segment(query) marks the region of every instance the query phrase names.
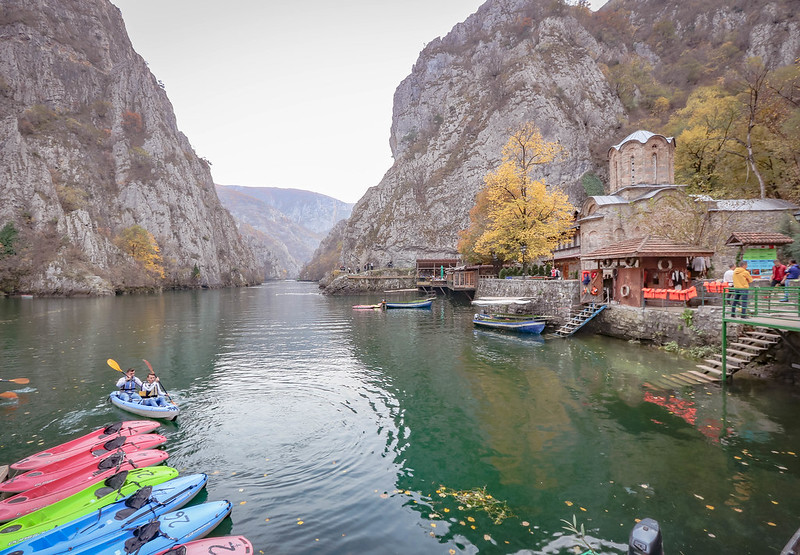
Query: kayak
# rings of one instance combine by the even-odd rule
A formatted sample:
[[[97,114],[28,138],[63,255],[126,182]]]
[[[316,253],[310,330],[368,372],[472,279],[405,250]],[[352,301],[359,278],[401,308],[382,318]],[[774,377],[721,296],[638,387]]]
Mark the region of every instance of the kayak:
[[[56,480],[28,490],[0,501],[0,522],[14,519],[39,509],[45,506],[70,496],[123,470],[130,470],[159,464],[168,458],[168,453],[160,450],[147,450],[128,454],[115,454],[87,471],[65,476]]]
[[[132,494],[140,488],[165,482],[177,477],[179,473],[176,469],[166,466],[158,466],[129,471],[124,471],[67,498],[30,513],[5,524],[0,524],[0,551],[13,543],[17,543],[38,533],[46,531],[97,510]]]
[[[206,484],[209,477],[205,474],[195,474],[183,477],[178,477],[155,486],[145,486],[129,496],[67,523],[38,534],[26,540],[11,544],[14,554],[19,555],[35,554],[40,555],[59,555],[86,543],[117,533],[123,529],[135,528],[161,515],[181,508],[194,498]]]
[[[235,555],[252,555],[254,552],[251,542],[242,536],[225,536],[223,537],[206,538],[177,545],[168,550],[158,553],[158,555],[212,555],[216,554]]]
[[[123,554],[154,555],[170,548],[177,544],[184,543],[204,537],[214,529],[232,511],[232,504],[228,501],[214,501],[184,508],[164,514],[139,527],[125,529],[96,540],[80,545],[69,551],[70,555],[119,555]]]
[[[165,443],[167,438],[158,434],[145,434],[134,436],[121,436],[113,439],[100,446],[92,447],[86,449],[73,456],[18,475],[0,484],[0,492],[21,492],[51,482],[68,475],[84,471],[96,465],[116,453],[122,453],[127,454],[154,448]]]
[[[144,405],[140,400],[130,402],[124,399],[119,391],[114,391],[109,396],[109,400],[117,407],[140,416],[144,416],[159,419],[174,420],[180,412],[178,407],[173,404],[161,407]]]
[[[94,431],[75,439],[58,445],[25,458],[10,465],[12,470],[31,470],[71,456],[85,448],[100,445],[109,440],[119,436],[130,436],[148,433],[158,428],[160,424],[145,420],[119,422]]]
[[[366,305],[354,305],[351,307],[355,310],[378,310],[383,308],[383,303],[378,303],[380,304]]]

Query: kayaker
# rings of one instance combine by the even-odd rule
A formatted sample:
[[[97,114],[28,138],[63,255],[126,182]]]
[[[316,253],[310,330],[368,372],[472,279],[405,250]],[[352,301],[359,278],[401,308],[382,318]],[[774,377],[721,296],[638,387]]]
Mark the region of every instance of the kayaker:
[[[144,384],[143,382],[141,389],[142,404],[149,406],[167,406],[167,402],[164,398],[165,393],[159,382],[159,378],[153,373],[149,373]]]
[[[135,376],[135,368],[129,368],[125,371],[125,375],[118,380],[116,384],[125,400],[129,402],[137,402],[139,399],[138,390],[142,388],[143,385],[141,380]]]

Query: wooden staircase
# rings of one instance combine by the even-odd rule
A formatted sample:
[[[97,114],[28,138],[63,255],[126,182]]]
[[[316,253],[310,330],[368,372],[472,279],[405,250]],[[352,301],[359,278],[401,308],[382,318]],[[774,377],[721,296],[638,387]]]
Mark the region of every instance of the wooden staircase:
[[[554,336],[565,338],[570,336],[577,331],[606,308],[607,304],[597,304],[593,303],[583,307],[580,311],[571,314],[567,322],[554,332]]]
[[[769,328],[755,328],[743,333],[736,342],[730,343],[727,352],[726,371],[728,379],[764,351],[780,341],[781,336]],[[672,375],[664,374],[645,385],[654,389],[660,389],[682,387],[700,384],[717,383],[722,381],[722,354],[717,354],[711,359],[706,359],[704,364],[696,365],[699,369]]]

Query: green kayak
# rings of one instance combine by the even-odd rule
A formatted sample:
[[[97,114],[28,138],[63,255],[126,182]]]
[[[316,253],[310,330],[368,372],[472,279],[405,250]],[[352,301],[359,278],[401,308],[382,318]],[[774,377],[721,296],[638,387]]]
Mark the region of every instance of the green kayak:
[[[141,488],[156,485],[177,477],[179,473],[175,468],[164,466],[155,466],[118,473],[104,481],[87,488],[64,499],[6,523],[0,526],[0,551],[5,549],[31,536],[56,527],[97,510],[132,494]]]

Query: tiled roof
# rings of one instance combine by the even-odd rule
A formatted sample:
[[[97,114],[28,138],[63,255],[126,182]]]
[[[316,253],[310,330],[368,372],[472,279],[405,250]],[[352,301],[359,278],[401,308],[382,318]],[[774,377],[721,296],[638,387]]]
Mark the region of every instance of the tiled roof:
[[[713,256],[713,250],[697,246],[676,243],[668,238],[648,236],[647,237],[634,239],[618,242],[591,252],[580,257],[585,260],[592,260],[613,259],[635,257],[657,257],[680,256]]]
[[[780,233],[756,232],[734,232],[725,244],[729,246],[752,245],[780,245],[789,244],[794,242],[792,238]]]

